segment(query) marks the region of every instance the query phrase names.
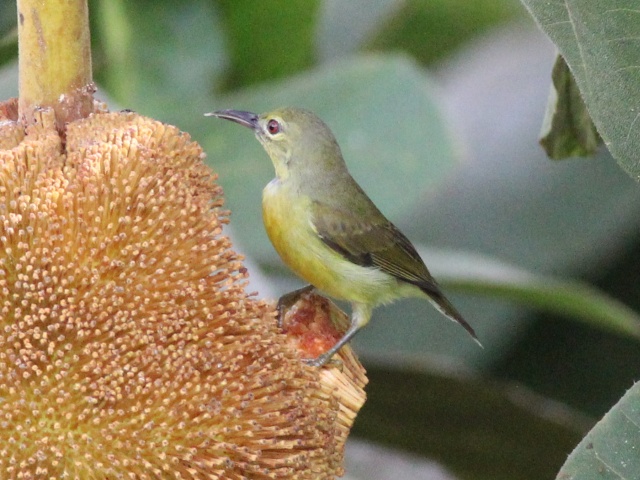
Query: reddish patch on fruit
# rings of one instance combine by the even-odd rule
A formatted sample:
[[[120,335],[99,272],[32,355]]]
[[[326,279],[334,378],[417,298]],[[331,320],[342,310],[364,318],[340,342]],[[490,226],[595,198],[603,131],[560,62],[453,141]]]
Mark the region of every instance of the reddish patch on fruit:
[[[341,337],[343,332],[339,330],[332,320],[332,309],[338,309],[329,300],[315,293],[308,293],[302,295],[298,300],[285,314],[283,325],[284,331],[295,344],[296,348],[301,351],[305,358],[315,358],[330,349]]]

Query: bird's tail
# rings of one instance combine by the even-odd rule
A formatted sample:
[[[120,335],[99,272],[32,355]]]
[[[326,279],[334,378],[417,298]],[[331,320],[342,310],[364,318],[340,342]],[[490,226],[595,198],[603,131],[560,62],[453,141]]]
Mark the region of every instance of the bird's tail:
[[[421,288],[438,311],[439,311],[449,319],[458,323],[466,330],[480,347],[482,346],[473,328],[463,317],[439,289],[431,287],[430,289]]]

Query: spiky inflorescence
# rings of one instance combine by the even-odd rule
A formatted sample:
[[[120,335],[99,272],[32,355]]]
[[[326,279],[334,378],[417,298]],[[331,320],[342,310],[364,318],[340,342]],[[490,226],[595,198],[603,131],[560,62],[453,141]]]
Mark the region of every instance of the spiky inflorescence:
[[[42,112],[38,123],[25,132],[17,122],[0,122],[0,478],[155,478],[302,479],[331,478],[342,473],[342,449],[346,434],[340,387],[323,381],[318,370],[306,367],[276,329],[271,305],[248,298],[242,287],[246,272],[221,231],[228,215],[222,209],[221,191],[209,169],[202,162],[203,150],[177,129],[131,113],[103,113],[69,124],[64,146],[55,130],[51,113]]]

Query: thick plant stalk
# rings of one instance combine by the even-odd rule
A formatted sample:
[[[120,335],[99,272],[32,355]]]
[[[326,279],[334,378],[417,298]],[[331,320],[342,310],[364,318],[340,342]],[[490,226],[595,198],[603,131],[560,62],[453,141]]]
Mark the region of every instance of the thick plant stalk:
[[[92,79],[88,9],[86,0],[18,0],[19,64],[19,118],[26,125],[34,122],[34,110],[43,107],[49,107],[54,109],[57,129],[62,132],[66,123],[88,116],[93,110],[93,94],[95,90]]]

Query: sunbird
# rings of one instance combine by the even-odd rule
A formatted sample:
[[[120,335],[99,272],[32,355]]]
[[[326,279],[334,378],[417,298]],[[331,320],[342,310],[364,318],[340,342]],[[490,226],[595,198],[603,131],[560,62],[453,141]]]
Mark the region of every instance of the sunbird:
[[[283,108],[259,115],[248,111],[221,110],[206,114],[235,122],[251,129],[268,154],[275,168],[275,178],[263,189],[262,206],[263,220],[269,239],[285,264],[299,276],[317,289],[336,299],[350,302],[352,309],[349,328],[334,346],[314,359],[306,360],[309,365],[322,366],[364,326],[368,323],[375,307],[405,297],[422,297],[427,299],[445,316],[463,326],[475,341],[479,342],[473,329],[444,295],[415,248],[403,233],[384,216],[349,173],[340,148],[331,130],[318,116],[308,110],[296,108]]]

